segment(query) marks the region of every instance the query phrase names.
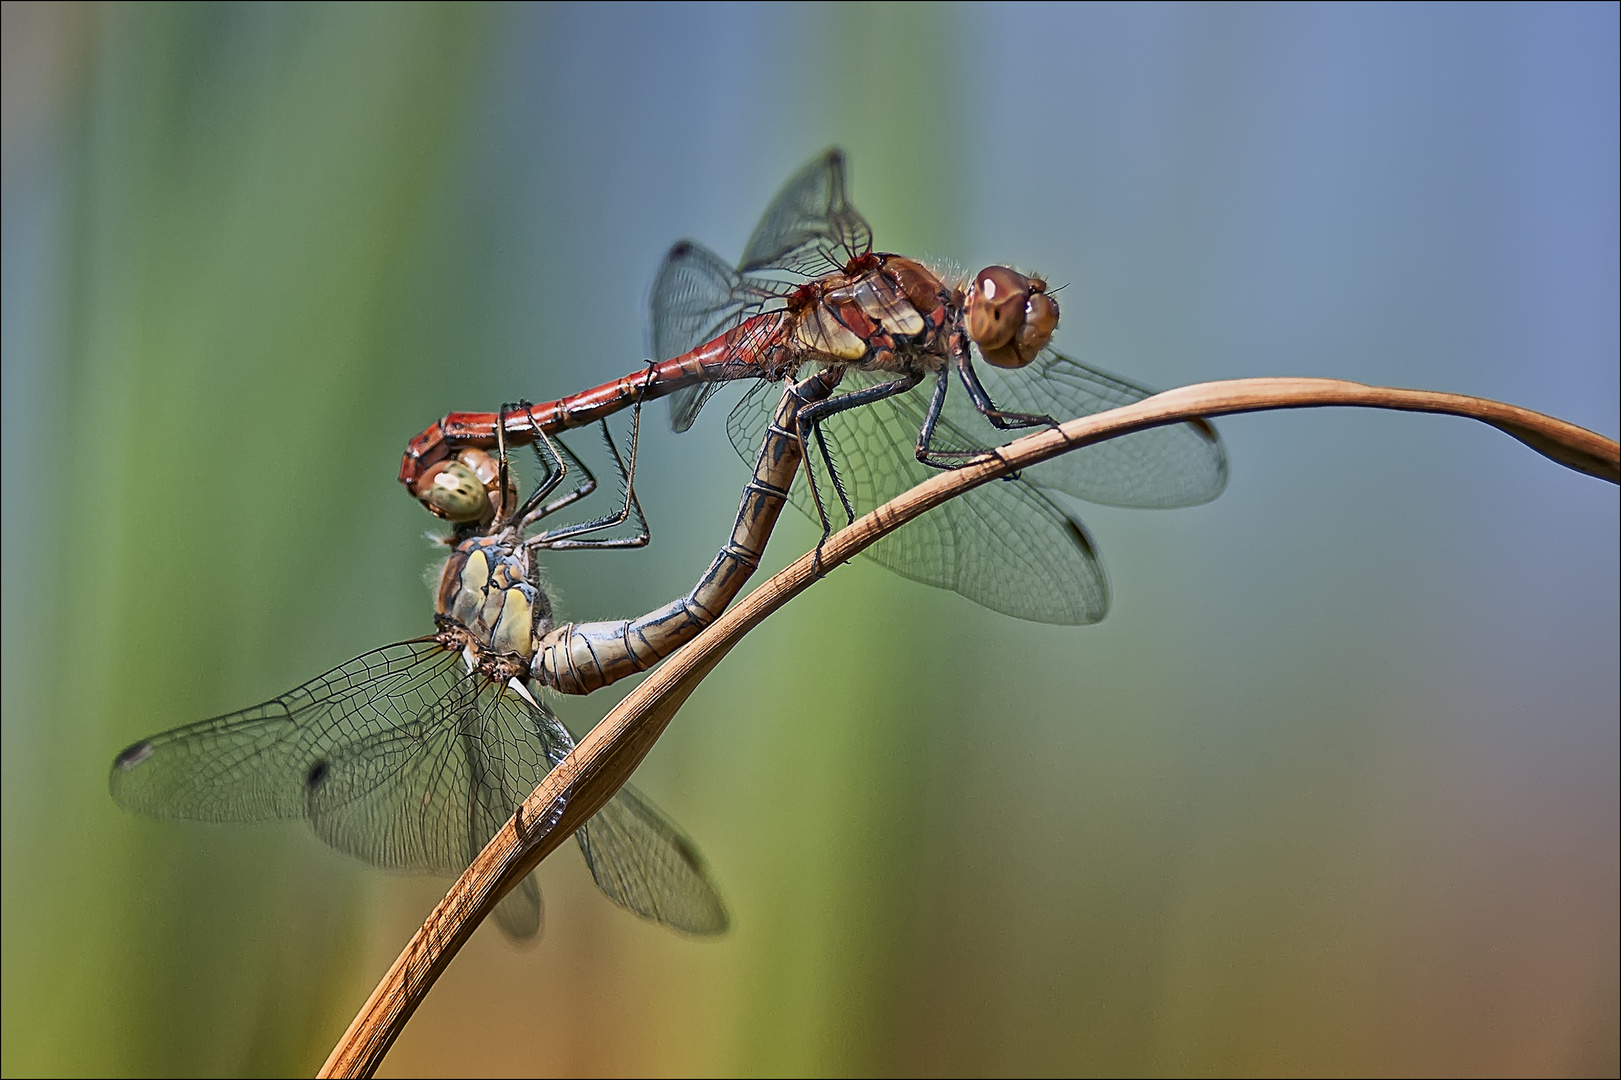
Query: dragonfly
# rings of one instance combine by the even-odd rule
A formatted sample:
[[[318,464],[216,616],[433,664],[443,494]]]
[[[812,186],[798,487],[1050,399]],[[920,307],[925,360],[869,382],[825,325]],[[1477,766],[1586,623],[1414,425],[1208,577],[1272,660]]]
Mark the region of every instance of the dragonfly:
[[[848,199],[846,157],[833,148],[792,176],[767,209],[735,267],[693,240],[672,246],[655,279],[650,302],[653,363],[648,369],[515,414],[450,413],[410,442],[399,477],[430,510],[444,517],[434,486],[443,464],[459,447],[493,445],[498,436],[522,442],[583,425],[649,397],[669,397],[673,429],[684,432],[718,388],[737,379],[755,381],[728,418],[728,437],[746,461],[772,416],[770,384],[812,371],[842,370],[842,392],[801,409],[795,421],[808,483],[792,500],[829,533],[825,493],[831,492],[850,521],[943,469],[960,466],[988,453],[1003,432],[1105,411],[1152,396],[1153,389],[1060,353],[1050,345],[1060,316],[1046,279],[995,264],[972,276],[873,249],[872,230]],[[905,577],[949,589],[996,611],[1049,624],[1085,624],[1101,620],[1110,605],[1107,577],[1086,526],[1053,493],[1116,507],[1188,507],[1214,499],[1225,488],[1229,464],[1219,435],[1208,421],[1197,419],[1134,432],[1045,461],[1009,481],[977,487],[876,543],[865,554]]]
[[[142,739],[118,754],[110,772],[111,795],[123,809],[162,819],[241,823],[302,818],[326,844],[377,866],[398,871],[456,874],[464,868],[574,744],[569,732],[537,695],[539,688],[582,695],[654,665],[719,616],[757,566],[800,464],[794,414],[830,393],[837,377],[819,374],[786,388],[776,420],[762,441],[730,537],[689,594],[637,619],[558,624],[542,583],[537,554],[548,549],[641,546],[648,534],[633,487],[639,413],[632,419],[629,468],[602,426],[624,488],[624,503],[616,513],[555,529],[531,531],[550,515],[591,492],[596,482],[580,461],[547,443],[540,481],[521,505],[504,444],[496,454],[464,447],[447,470],[470,517],[454,532],[436,592],[435,633],[370,651],[262,704]],[[643,795],[626,786],[577,832],[578,843],[598,887],[613,903],[690,935],[720,934],[729,924],[724,902],[695,844]],[[533,938],[540,930],[543,904],[533,873],[499,901],[496,922],[511,939]],[[586,479],[555,499],[572,461]],[[603,535],[630,520],[633,535]],[[543,834],[556,820],[526,825]]]

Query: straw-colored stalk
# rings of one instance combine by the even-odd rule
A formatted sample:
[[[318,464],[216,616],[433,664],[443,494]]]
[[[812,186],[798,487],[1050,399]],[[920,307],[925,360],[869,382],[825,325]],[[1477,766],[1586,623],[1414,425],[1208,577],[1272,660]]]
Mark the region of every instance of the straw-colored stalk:
[[[376,987],[323,1066],[321,1077],[370,1077],[437,978],[499,899],[594,814],[623,786],[692,691],[743,636],[829,571],[915,517],[975,487],[1074,449],[1145,428],[1205,417],[1251,411],[1348,406],[1458,415],[1489,423],[1566,467],[1616,483],[1621,482],[1621,459],[1616,442],[1555,418],[1491,400],[1444,393],[1388,388],[1317,378],[1255,378],[1199,384],[1169,391],[1131,405],[1079,419],[1020,438],[959,469],[942,472],[854,522],[763,584],[671,657],[617,705],[547,777],[459,877]],[[538,836],[531,824],[550,820],[562,808],[556,826]]]

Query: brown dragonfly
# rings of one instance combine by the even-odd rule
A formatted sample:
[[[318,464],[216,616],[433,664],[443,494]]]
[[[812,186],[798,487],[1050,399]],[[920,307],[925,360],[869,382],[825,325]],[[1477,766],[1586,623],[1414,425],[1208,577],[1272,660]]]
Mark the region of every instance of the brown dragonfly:
[[[931,468],[960,466],[1003,439],[1000,432],[1098,412],[1143,399],[1152,389],[1071,358],[1048,346],[1060,313],[1045,280],[991,265],[971,278],[928,267],[914,258],[873,251],[871,229],[847,199],[845,157],[831,149],[792,177],[762,217],[736,268],[692,240],[671,248],[655,280],[651,299],[652,367],[568,397],[501,416],[490,413],[451,413],[410,442],[399,477],[434,513],[448,513],[439,492],[444,461],[462,446],[493,446],[498,436],[524,442],[588,423],[648,397],[670,396],[673,427],[685,431],[712,394],[732,380],[756,381],[727,422],[733,444],[747,460],[771,414],[770,382],[800,376],[806,369],[843,371],[843,391],[800,411],[796,422],[810,484],[793,494],[796,504],[829,529],[823,492],[835,493],[847,519],[862,514],[928,477]],[[1228,460],[1211,424],[1197,420],[1132,433],[1043,463],[1008,482],[982,486],[868,548],[868,555],[904,576],[952,590],[995,610],[1042,622],[1077,624],[1100,620],[1108,608],[1108,583],[1090,537],[1074,513],[1051,497],[1054,492],[1108,505],[1151,508],[1190,506],[1215,498],[1225,486]],[[949,394],[954,374],[964,393]]]
[[[506,456],[466,447],[451,461],[473,514],[448,541],[453,547],[439,578],[434,634],[370,651],[269,702],[140,740],[117,756],[109,777],[113,798],[125,809],[156,818],[236,823],[305,819],[324,843],[382,868],[453,875],[463,869],[574,743],[568,731],[538,698],[537,688],[581,695],[654,665],[717,618],[756,568],[800,462],[794,414],[826,396],[837,377],[819,375],[787,388],[770,432],[763,440],[730,537],[690,594],[634,620],[558,624],[541,581],[536,555],[546,549],[639,546],[648,536],[632,486],[637,422],[632,422],[630,469],[611,440],[607,442],[624,484],[625,500],[618,513],[542,533],[529,530],[596,486],[578,459],[551,451],[532,494],[520,506]],[[643,796],[627,786],[577,832],[578,842],[600,891],[634,913],[691,934],[717,934],[727,927],[726,909],[694,844]],[[497,922],[511,938],[531,938],[541,928],[541,894],[532,874],[496,907]],[[573,460],[586,480],[554,500]],[[633,519],[633,536],[601,536]],[[524,823],[544,833],[556,822]]]

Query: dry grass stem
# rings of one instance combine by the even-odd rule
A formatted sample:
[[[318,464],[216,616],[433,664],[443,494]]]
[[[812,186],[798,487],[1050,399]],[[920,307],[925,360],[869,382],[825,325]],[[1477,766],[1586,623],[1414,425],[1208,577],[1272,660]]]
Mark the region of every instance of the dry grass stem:
[[[692,691],[742,637],[821,576],[911,519],[972,488],[1067,451],[1143,428],[1238,412],[1344,406],[1449,414],[1472,418],[1498,428],[1562,465],[1614,483],[1621,482],[1621,454],[1615,441],[1545,415],[1487,399],[1311,378],[1255,378],[1193,385],[1023,437],[958,470],[942,472],[833,535],[821,549],[819,565],[811,552],[757,588],[655,671],[618,704],[547,777],[453,885],[374,990],[322,1068],[321,1077],[370,1077],[440,973],[503,894],[594,815],[629,777]],[[537,836],[525,826],[548,819],[563,806],[557,826]]]

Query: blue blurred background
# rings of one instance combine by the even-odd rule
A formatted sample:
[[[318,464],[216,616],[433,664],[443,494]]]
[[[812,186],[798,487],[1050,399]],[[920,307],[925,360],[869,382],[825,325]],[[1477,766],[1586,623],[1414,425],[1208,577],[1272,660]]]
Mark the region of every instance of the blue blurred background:
[[[557,396],[639,366],[646,287],[666,245],[688,234],[734,258],[763,206],[793,169],[828,143],[850,150],[854,198],[886,250],[1032,268],[1066,284],[1060,346],[1158,386],[1259,374],[1317,375],[1486,395],[1618,431],[1618,33],[1616,5],[1278,6],[4,5],[4,12],[3,1072],[17,1074],[280,1074],[313,1071],[445,882],[384,876],[329,852],[297,825],[220,830],[124,817],[105,794],[110,758],[134,737],[269,698],[353,654],[429,629],[427,518],[393,480],[404,441],[446,410]],[[1116,608],[1092,629],[1024,625],[860,564],[841,570],[752,635],[696,694],[637,778],[698,839],[727,891],[736,925],[720,942],[685,941],[611,907],[567,849],[544,867],[548,936],[523,952],[485,928],[455,962],[384,1064],[383,1075],[1287,1073],[1615,1075],[1618,1054],[1618,504],[1616,488],[1560,469],[1498,433],[1457,419],[1314,410],[1225,419],[1233,479],[1220,501],[1191,511],[1086,511],[1111,570]],[[720,401],[686,437],[650,424],[640,481],[655,537],[647,552],[559,554],[549,570],[567,616],[630,616],[685,591],[726,533],[746,471],[727,445]],[[797,516],[778,531],[770,567],[805,550],[815,534]],[[578,731],[607,710],[613,692],[560,706]]]

